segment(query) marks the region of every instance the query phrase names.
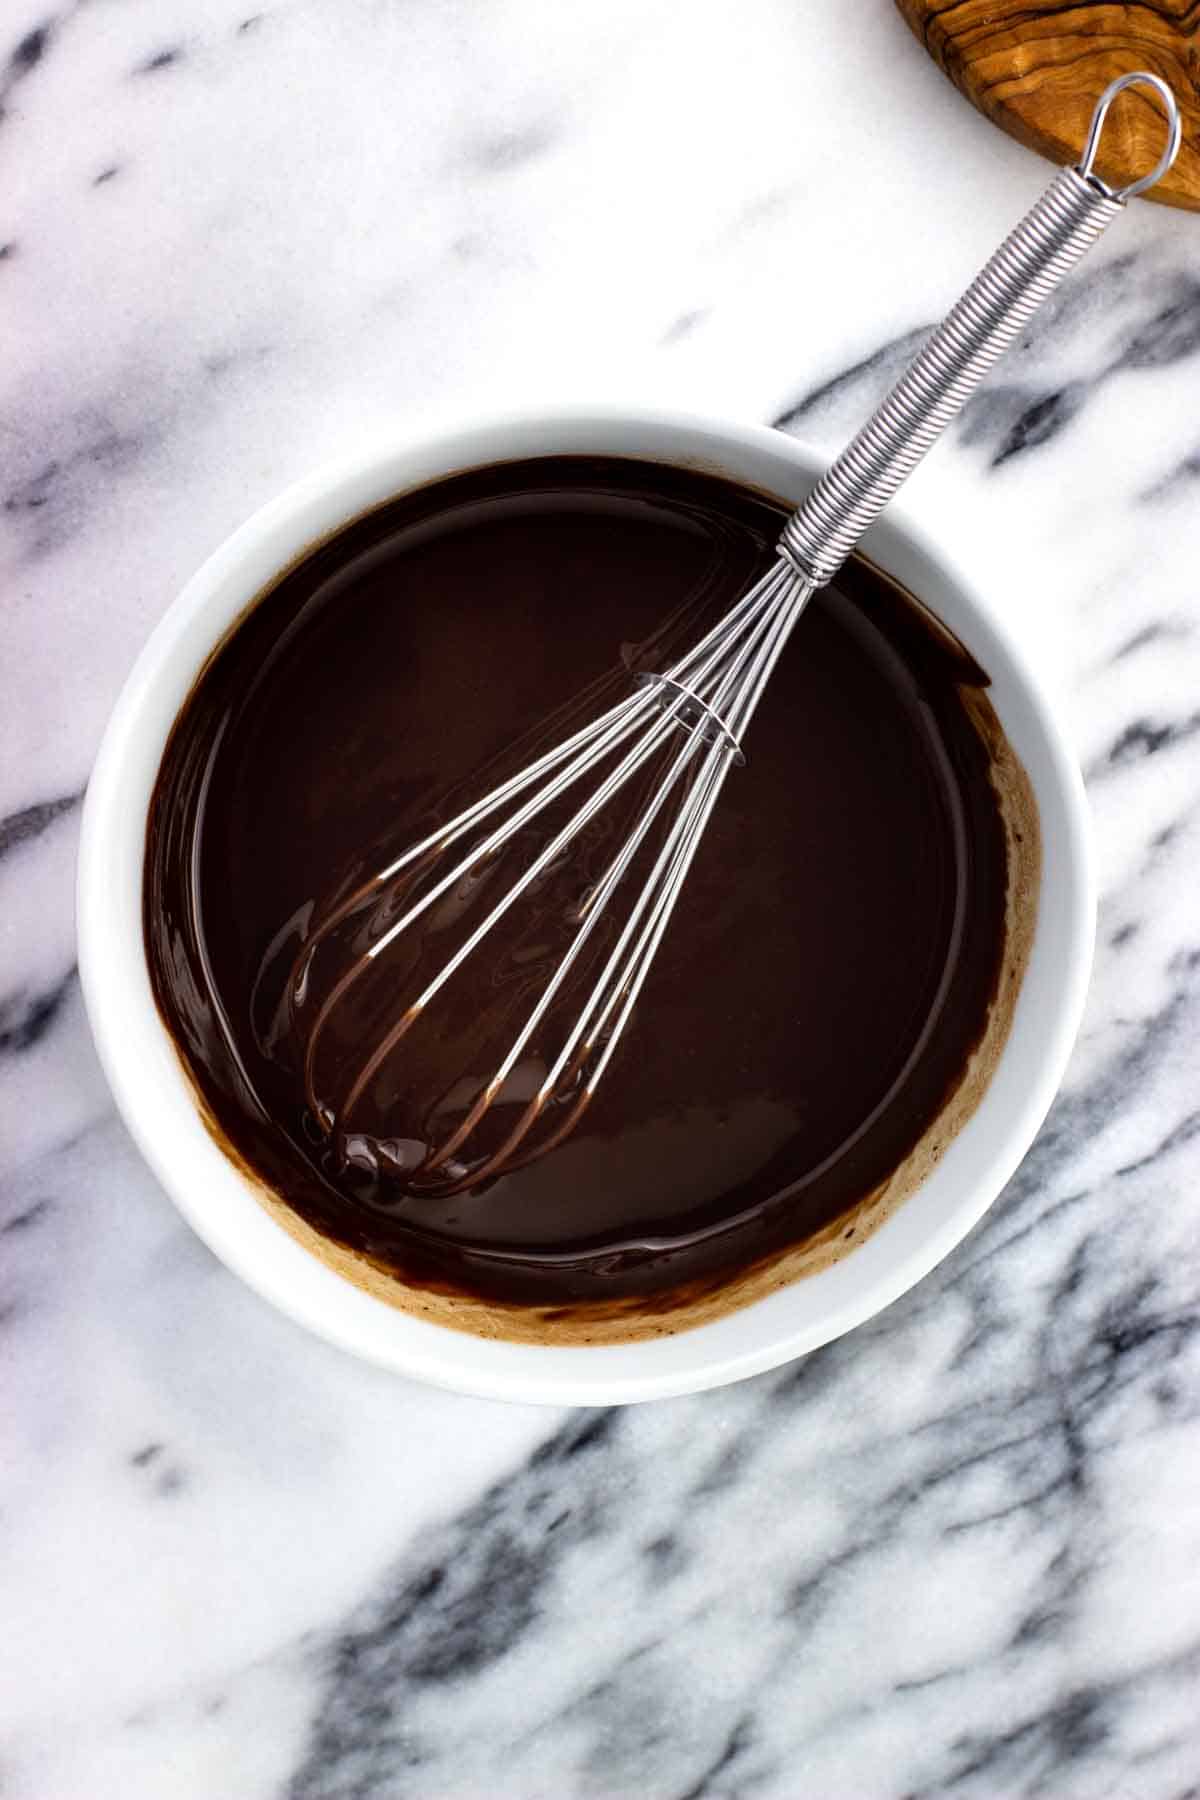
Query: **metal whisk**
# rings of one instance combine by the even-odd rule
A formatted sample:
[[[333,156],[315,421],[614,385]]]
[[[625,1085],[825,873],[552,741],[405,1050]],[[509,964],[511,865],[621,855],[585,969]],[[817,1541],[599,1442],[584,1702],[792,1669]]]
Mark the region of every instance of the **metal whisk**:
[[[410,1188],[443,1195],[468,1189],[549,1151],[572,1131],[598,1087],[627,1025],[731,766],[744,762],[742,743],[767,682],[810,596],[833,577],[858,540],[1036,310],[1132,197],[1152,186],[1172,164],[1181,138],[1178,110],[1167,85],[1141,71],[1115,80],[1099,99],[1079,167],[1062,171],[973,282],[873,415],[783,528],[773,565],[700,640],[663,671],[642,673],[626,696],[377,871],[318,923],[293,966],[288,997],[294,1019],[306,1026],[302,1070],[310,1113],[322,1133],[344,1142],[353,1135],[356,1108],[408,1032],[504,917],[558,865],[573,840],[653,761],[662,768],[618,850],[573,910],[570,943],[490,1078],[472,1083],[455,1123],[403,1170]],[[351,988],[447,897],[465,912],[478,905],[483,914],[435,976],[410,995],[364,1059],[347,1091],[333,1101],[318,1091],[321,1042]],[[1112,190],[1092,172],[1105,118],[1116,95],[1133,84],[1154,89],[1166,111],[1167,141],[1156,167],[1142,179]],[[599,926],[638,855],[650,867],[594,977],[572,1021],[549,1058],[539,1053],[539,1033],[586,950]],[[398,913],[340,976],[307,1025],[313,958],[332,933],[383,894]],[[597,783],[494,903],[485,904],[490,881],[515,836],[591,774]]]

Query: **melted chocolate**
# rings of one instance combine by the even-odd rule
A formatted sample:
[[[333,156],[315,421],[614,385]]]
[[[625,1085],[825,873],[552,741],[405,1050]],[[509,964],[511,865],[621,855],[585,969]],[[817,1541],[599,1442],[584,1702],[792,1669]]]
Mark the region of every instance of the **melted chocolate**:
[[[783,514],[777,505],[710,475],[624,460],[561,458],[485,467],[383,505],[313,551],[261,598],[208,663],[173,729],[150,807],[144,929],[155,997],[216,1128],[236,1153],[317,1230],[421,1286],[546,1307],[645,1294],[659,1307],[851,1217],[908,1154],[958,1085],[995,999],[1005,942],[1006,847],[988,756],[963,695],[987,679],[919,608],[859,561],[808,606],[747,735],[748,769],[732,771],[628,1031],[579,1129],[544,1160],[451,1199],[407,1189],[400,1165],[455,1076],[488,1074],[506,1022],[553,968],[562,916],[611,852],[611,835],[582,844],[545,903],[474,960],[331,1144],[307,1112],[301,1075],[304,1026],[282,1001],[297,952],[332,901],[538,748],[537,720],[556,738],[573,710],[618,699],[637,668],[662,666],[769,564]],[[357,990],[321,1051],[320,1082],[343,1093],[414,974],[403,960]],[[442,960],[445,935],[415,953]]]

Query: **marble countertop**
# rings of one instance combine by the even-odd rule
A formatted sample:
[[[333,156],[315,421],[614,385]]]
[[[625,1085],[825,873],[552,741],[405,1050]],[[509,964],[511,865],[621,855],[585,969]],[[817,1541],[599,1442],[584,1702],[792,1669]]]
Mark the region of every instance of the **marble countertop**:
[[[146,633],[188,573],[250,510],[319,461],[442,412],[601,395],[775,422],[830,451],[855,427],[909,347],[1041,189],[1047,170],[968,110],[882,1],[673,1],[8,0],[0,27],[0,566],[0,1409],[0,1785],[7,1800],[353,1800],[598,1796],[1184,1800],[1200,1777],[1200,616],[1200,220],[1143,205],[1123,219],[911,484],[909,507],[1001,596],[1058,701],[1091,788],[1102,886],[1097,972],[1066,1087],[1028,1160],[986,1220],[939,1271],[867,1328],[781,1372],[689,1401],[569,1415],[451,1398],[362,1367],[277,1316],[215,1263],[157,1188],[116,1120],[92,1052],[75,975],[71,886],[80,796],[109,706]]]

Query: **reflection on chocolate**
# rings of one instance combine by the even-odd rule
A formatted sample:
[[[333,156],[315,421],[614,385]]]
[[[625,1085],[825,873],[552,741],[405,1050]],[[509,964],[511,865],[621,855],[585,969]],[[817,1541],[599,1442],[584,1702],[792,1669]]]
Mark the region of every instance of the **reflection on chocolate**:
[[[286,1202],[295,1231],[345,1269],[347,1248],[377,1290],[393,1270],[432,1313],[517,1337],[609,1311],[656,1329],[814,1236],[847,1241],[886,1181],[939,1120],[995,1022],[1002,981],[1012,983],[1012,886],[1036,871],[1033,818],[1014,835],[996,772],[1007,751],[984,696],[986,677],[913,602],[861,561],[812,602],[777,670],[747,739],[748,768],[732,772],[627,1035],[577,1133],[543,1161],[450,1200],[407,1190],[404,1176],[457,1083],[486,1075],[555,959],[566,914],[610,852],[621,809],[463,976],[372,1082],[332,1144],[305,1111],[301,1065],[309,1012],[287,1005],[288,971],[331,902],[470,798],[529,757],[538,724],[588,693],[588,705],[619,697],[637,667],[662,666],[769,562],[783,513],[776,505],[710,475],[617,459],[558,458],[489,467],[440,482],[375,510],[306,557],[260,600],[207,665],[174,728],[151,803],[144,900],[146,944],[156,998],[215,1129],[233,1154]],[[318,1090],[336,1100],[425,965],[445,956],[445,938],[379,966],[350,995],[321,1051]],[[326,992],[354,950],[350,931],[314,959],[313,981]]]

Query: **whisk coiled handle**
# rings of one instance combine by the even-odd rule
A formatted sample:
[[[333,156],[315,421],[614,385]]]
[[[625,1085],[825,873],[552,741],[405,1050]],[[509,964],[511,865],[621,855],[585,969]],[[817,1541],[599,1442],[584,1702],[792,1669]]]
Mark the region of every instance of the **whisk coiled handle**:
[[[1127,198],[1151,185],[1172,162],[1179,143],[1178,111],[1169,89],[1157,77],[1139,72],[1113,82],[1097,104],[1087,147],[1079,167],[1061,171],[1038,202],[1010,234],[944,320],[930,336],[892,390],[787,523],[779,543],[779,552],[818,587],[831,579],[880,512],[1040,306],[1121,211]],[[1149,175],[1121,190],[1111,191],[1091,171],[1105,115],[1116,94],[1132,84],[1150,85],[1159,93],[1167,109],[1168,139],[1161,161]]]

